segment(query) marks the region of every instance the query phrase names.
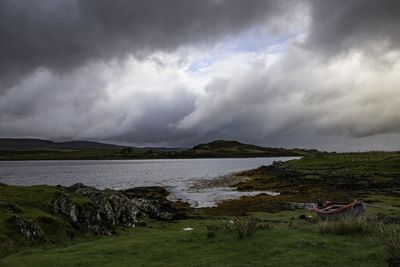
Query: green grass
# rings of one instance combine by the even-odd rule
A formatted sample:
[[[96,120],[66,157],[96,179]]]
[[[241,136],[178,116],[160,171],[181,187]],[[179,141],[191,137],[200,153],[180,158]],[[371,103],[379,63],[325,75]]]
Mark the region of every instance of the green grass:
[[[370,152],[372,153],[351,153],[339,154],[335,153],[312,156],[307,156],[299,160],[289,162],[290,166],[294,167],[302,174],[302,178],[306,180],[322,180],[332,184],[343,184],[350,185],[355,184],[362,187],[384,186],[388,184],[393,185],[394,180],[400,179],[400,153]]]
[[[379,246],[371,237],[353,237],[330,235],[320,235],[313,226],[298,220],[289,228],[287,222],[273,223],[273,229],[260,229],[253,237],[239,240],[236,234],[227,232],[218,232],[214,238],[207,238],[206,225],[213,224],[220,225],[224,223],[222,219],[196,220],[192,219],[180,221],[175,223],[154,223],[147,227],[120,232],[118,236],[104,237],[85,242],[77,243],[67,247],[48,249],[36,249],[25,251],[0,259],[0,266],[9,267],[28,266],[32,267],[61,266],[194,266],[341,266],[382,266],[385,255],[384,247]],[[283,218],[288,221],[293,214],[273,214],[261,213],[261,219],[268,218],[275,221]],[[185,227],[194,227],[193,231],[189,233],[181,230]]]

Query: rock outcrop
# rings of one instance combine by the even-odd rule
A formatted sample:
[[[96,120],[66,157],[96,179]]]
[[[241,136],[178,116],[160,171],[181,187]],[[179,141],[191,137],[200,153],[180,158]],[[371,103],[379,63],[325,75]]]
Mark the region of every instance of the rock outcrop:
[[[167,197],[169,193],[162,187],[158,187],[154,186],[152,187],[139,187],[128,189],[123,191],[125,195],[129,198],[140,211],[145,214],[151,218],[168,221],[169,220],[180,219],[185,217],[184,209],[178,208],[176,204],[168,200]]]
[[[76,184],[70,187],[41,185],[25,187],[18,186],[0,185],[0,245],[0,257],[8,255],[18,247],[22,248],[52,244],[63,244],[78,236],[105,235],[111,235],[122,229],[131,228],[137,226],[145,226],[148,218],[166,221],[178,219],[186,216],[185,212],[191,207],[185,202],[173,202],[167,199],[169,192],[161,187],[143,187],[124,190],[101,190],[81,184]]]
[[[126,227],[134,226],[137,222],[137,218],[139,210],[122,192],[118,191],[110,190],[106,190],[102,191],[91,187],[83,187],[75,190],[76,193],[85,197],[92,201],[96,208],[95,210],[96,214],[96,219],[101,221],[104,224],[113,227],[118,225]]]
[[[66,189],[66,193],[61,194],[51,201],[51,205],[55,213],[67,218],[76,229],[92,232],[96,234],[102,234],[111,235],[116,226],[125,227],[134,227],[142,218],[147,217],[163,220],[171,220],[184,217],[184,212],[174,207],[172,202],[166,199],[168,193],[163,187],[137,188],[129,189],[124,191],[110,190],[100,190],[80,184],[76,184]],[[70,194],[77,194],[84,197],[90,201],[86,203],[79,203],[73,200]]]

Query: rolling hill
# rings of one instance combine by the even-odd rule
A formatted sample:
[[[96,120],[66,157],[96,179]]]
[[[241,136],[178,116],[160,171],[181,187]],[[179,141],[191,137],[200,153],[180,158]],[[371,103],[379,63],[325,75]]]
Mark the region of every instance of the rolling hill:
[[[146,147],[141,148],[135,147],[129,147],[112,144],[107,144],[96,142],[84,141],[55,142],[50,140],[32,139],[2,138],[0,141],[0,160],[70,160],[89,159],[93,160],[100,159],[136,159],[191,158],[222,158],[245,157],[272,157],[295,156],[300,156],[318,153],[316,150],[291,149],[264,147],[241,143],[236,141],[217,140],[209,143],[200,144],[188,149],[184,148]]]
[[[60,142],[56,142],[48,140],[37,139],[23,138],[0,138],[0,150],[66,150],[97,149],[121,149],[125,147],[123,146],[87,141],[76,141]]]

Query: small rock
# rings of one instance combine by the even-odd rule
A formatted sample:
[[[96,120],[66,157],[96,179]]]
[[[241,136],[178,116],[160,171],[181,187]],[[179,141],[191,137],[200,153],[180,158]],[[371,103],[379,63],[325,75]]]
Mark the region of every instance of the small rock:
[[[12,216],[12,220],[16,227],[17,231],[23,235],[26,239],[31,241],[36,240],[43,238],[44,233],[42,229],[41,229],[39,225],[33,222],[22,219],[20,216],[16,215]]]
[[[53,199],[51,203],[55,212],[59,214],[63,215],[69,218],[75,225],[79,225],[77,214],[78,214],[78,210],[76,205],[72,200],[68,194],[60,194],[57,198]]]
[[[292,202],[288,202],[290,209],[300,209],[308,211],[312,210],[317,207],[315,203],[302,203]]]
[[[304,220],[308,222],[312,222],[311,218],[313,217],[311,216],[306,216],[305,214],[301,214],[299,217],[299,219]]]
[[[6,206],[6,208],[10,211],[14,213],[18,213],[22,211],[21,210],[16,204],[12,203],[7,203]]]

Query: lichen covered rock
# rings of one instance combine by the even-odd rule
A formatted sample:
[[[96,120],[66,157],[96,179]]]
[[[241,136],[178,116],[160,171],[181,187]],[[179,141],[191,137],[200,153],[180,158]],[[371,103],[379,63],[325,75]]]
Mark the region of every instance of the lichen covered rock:
[[[51,201],[51,204],[54,210],[57,214],[60,214],[65,216],[69,218],[74,225],[78,226],[79,225],[78,216],[77,218],[78,212],[78,208],[75,202],[73,201],[72,200],[68,194],[62,194],[57,197]]]
[[[73,193],[75,193],[85,197],[91,201],[90,205],[82,205],[73,201],[70,195],[67,193],[59,195],[57,198],[53,199],[51,203],[55,213],[65,216],[70,220],[74,227],[82,230],[86,230],[94,232],[98,234],[111,234],[115,226],[132,227],[138,222],[137,217],[139,210],[124,194],[118,191],[110,190],[99,190],[92,187],[86,187],[82,185],[75,185],[67,189]]]
[[[81,184],[76,184],[66,189],[66,192],[59,195],[51,201],[51,206],[54,212],[67,218],[76,229],[90,231],[99,234],[111,234],[116,226],[129,227],[134,227],[142,217],[148,217],[167,221],[181,218],[185,216],[183,211],[174,207],[173,203],[166,198],[168,191],[161,187],[147,187],[134,188],[122,191],[112,190],[101,190]],[[73,200],[71,194],[77,194],[90,200],[89,204],[83,205]]]

